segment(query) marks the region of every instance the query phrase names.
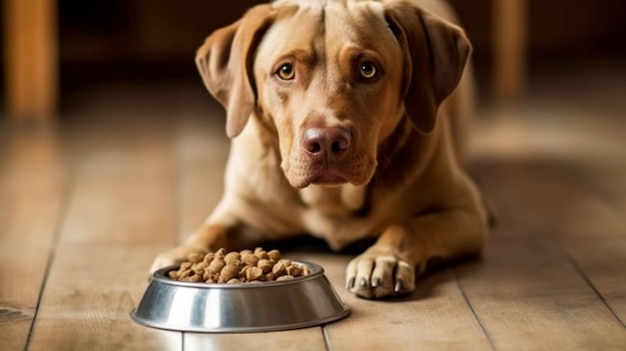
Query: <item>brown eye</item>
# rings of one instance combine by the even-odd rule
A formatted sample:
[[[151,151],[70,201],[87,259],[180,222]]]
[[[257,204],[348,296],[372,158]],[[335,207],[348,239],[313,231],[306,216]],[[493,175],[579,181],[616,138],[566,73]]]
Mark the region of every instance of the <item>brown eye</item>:
[[[362,62],[360,66],[359,72],[360,76],[366,79],[370,79],[375,77],[377,73],[377,69],[375,65],[373,63],[369,62]]]
[[[292,65],[290,64],[283,64],[278,70],[276,73],[280,79],[285,80],[290,80],[294,78],[295,76],[295,72]]]

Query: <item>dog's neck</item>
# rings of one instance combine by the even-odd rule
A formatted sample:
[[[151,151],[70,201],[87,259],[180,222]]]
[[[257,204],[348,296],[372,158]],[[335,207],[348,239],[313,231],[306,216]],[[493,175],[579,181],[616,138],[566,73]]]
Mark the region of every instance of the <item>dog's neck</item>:
[[[304,204],[309,207],[317,209],[327,214],[342,216],[349,215],[362,210],[365,205],[366,191],[367,185],[357,187],[350,184],[346,184],[335,187],[324,187],[311,184],[303,189],[299,190],[300,196]]]

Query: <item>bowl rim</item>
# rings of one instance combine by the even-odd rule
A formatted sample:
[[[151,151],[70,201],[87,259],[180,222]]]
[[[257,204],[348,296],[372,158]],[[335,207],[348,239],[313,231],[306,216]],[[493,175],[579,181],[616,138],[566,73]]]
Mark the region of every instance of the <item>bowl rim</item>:
[[[180,268],[180,264],[171,265],[160,269],[156,271],[152,274],[151,279],[160,283],[174,286],[198,288],[205,289],[256,289],[268,287],[274,287],[284,285],[290,285],[317,278],[319,275],[324,275],[324,271],[323,267],[317,264],[310,262],[298,260],[291,260],[291,262],[309,269],[309,274],[292,279],[280,281],[270,281],[255,283],[248,282],[231,284],[223,283],[189,282],[176,280],[166,276],[169,272]]]

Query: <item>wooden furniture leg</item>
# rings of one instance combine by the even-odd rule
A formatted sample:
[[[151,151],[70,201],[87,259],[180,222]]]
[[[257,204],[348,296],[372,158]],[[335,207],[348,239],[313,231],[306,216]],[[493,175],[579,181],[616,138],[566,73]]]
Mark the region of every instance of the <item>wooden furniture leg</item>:
[[[14,119],[49,119],[54,116],[58,95],[58,48],[57,3],[53,0],[3,0],[4,24],[4,54],[5,90],[7,114]]]
[[[492,0],[493,34],[493,88],[497,101],[511,101],[519,98],[524,90],[526,70],[526,50],[527,0]]]

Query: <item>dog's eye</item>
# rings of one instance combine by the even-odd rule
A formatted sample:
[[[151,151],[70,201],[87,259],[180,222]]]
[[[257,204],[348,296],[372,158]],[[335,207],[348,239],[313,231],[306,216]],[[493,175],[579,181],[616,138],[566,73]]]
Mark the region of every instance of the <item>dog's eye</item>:
[[[276,75],[280,78],[284,80],[290,80],[294,78],[295,76],[295,72],[292,65],[290,64],[284,64],[277,70]]]
[[[377,72],[377,68],[376,67],[373,63],[369,62],[362,62],[360,66],[359,72],[360,76],[366,79],[370,79],[376,76]]]

